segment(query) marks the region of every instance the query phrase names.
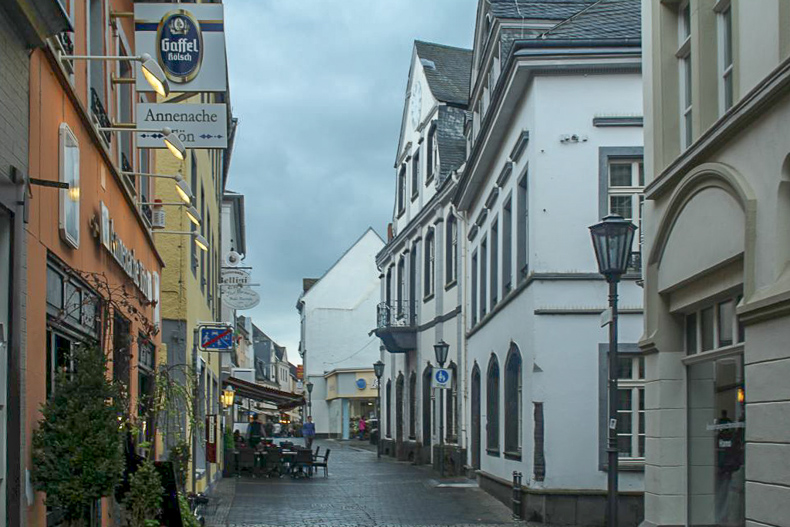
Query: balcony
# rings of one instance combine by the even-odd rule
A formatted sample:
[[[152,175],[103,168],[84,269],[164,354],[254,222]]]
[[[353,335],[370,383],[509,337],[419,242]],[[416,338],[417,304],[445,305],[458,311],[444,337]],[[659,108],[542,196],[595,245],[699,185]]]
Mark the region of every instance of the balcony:
[[[90,91],[91,95],[91,110],[94,117],[100,127],[108,128],[111,127],[111,123],[107,113],[99,96],[95,89],[91,87]],[[107,144],[109,145],[111,141],[111,132],[105,131],[100,133],[104,138]]]
[[[416,349],[417,339],[417,321],[413,301],[391,301],[380,303],[377,307],[377,328],[375,332],[390,353],[404,353]]]

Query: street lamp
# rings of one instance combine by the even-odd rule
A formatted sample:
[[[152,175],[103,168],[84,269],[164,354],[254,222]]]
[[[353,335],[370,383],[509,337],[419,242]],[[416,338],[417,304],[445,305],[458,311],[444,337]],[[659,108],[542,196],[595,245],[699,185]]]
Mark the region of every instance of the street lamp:
[[[314,386],[312,382],[308,381],[306,385],[306,386],[308,393],[308,416],[311,416],[312,414],[311,394]]]
[[[444,418],[443,414],[444,408],[444,392],[442,388],[438,388],[439,392],[439,459],[440,477],[443,477],[443,473],[444,457],[443,453],[444,445]],[[443,368],[448,355],[449,345],[443,339],[436,344],[434,346],[436,360],[440,368]]]
[[[227,407],[231,407],[234,403],[235,399],[235,391],[232,386],[228,385],[223,391],[221,398],[222,398],[222,402],[223,406]]]
[[[607,215],[600,223],[589,227],[600,273],[604,276],[609,285],[609,306],[611,318],[609,325],[608,382],[609,413],[608,426],[608,477],[607,526],[614,527],[618,526],[618,464],[617,419],[618,406],[617,397],[618,384],[617,375],[618,347],[618,328],[617,285],[622,275],[626,272],[630,257],[636,226],[619,215]]]
[[[376,411],[378,431],[377,440],[377,456],[380,460],[381,454],[382,423],[381,408],[381,379],[384,373],[385,364],[380,359],[374,363],[374,373],[377,379],[377,411]]]
[[[175,188],[181,200],[186,204],[190,204],[193,196],[191,189],[188,183],[186,182],[181,174],[170,175],[128,171],[122,171],[121,174],[128,176],[135,176],[159,178],[171,179],[175,181]]]

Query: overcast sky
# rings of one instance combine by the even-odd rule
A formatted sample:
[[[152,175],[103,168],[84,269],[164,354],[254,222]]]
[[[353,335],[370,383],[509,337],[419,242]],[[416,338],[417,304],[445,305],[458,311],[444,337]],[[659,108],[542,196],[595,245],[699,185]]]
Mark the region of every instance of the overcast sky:
[[[245,194],[247,231],[247,264],[253,267],[253,282],[260,283],[261,305],[244,313],[277,343],[287,346],[291,362],[298,362],[299,320],[295,307],[303,277],[320,277],[370,225],[384,238],[394,205],[394,162],[413,43],[415,39],[471,48],[477,0],[225,0],[225,11],[230,90],[233,112],[240,122],[233,154],[228,189]]]

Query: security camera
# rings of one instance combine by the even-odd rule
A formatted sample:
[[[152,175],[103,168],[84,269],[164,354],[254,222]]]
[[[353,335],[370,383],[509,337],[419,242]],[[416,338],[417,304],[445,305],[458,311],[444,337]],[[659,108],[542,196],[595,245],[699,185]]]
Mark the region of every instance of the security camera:
[[[574,142],[578,142],[579,140],[579,136],[575,134],[572,134],[570,140]]]

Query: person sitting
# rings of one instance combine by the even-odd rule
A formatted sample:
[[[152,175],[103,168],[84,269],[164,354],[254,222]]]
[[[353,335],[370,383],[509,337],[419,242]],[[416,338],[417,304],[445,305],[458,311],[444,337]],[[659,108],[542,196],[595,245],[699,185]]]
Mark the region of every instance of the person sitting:
[[[233,434],[234,444],[236,449],[247,446],[243,436],[241,434],[239,430],[235,430]]]

